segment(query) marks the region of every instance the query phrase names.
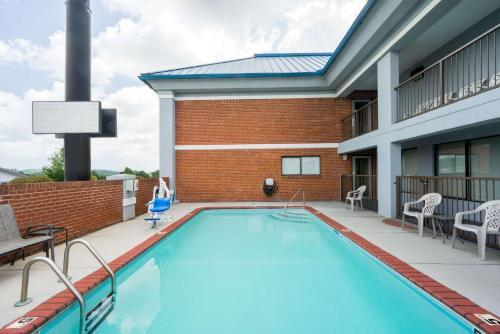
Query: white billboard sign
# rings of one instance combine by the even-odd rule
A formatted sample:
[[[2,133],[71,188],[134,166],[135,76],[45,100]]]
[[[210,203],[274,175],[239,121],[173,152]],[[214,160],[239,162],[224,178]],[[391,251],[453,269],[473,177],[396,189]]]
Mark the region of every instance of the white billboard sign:
[[[76,134],[80,133],[95,134],[101,133],[101,127],[100,102],[96,101],[77,101],[65,102],[43,101],[34,101],[32,107],[32,130],[33,134]]]

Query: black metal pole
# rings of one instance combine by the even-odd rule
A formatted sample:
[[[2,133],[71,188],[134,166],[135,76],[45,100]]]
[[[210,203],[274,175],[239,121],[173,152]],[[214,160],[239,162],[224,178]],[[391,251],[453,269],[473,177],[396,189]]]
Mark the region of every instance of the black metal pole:
[[[90,101],[91,97],[91,13],[89,5],[89,0],[66,0],[66,57],[65,80],[65,101]],[[65,181],[86,180],[90,180],[91,167],[90,138],[90,134],[69,134],[64,136],[65,177]]]

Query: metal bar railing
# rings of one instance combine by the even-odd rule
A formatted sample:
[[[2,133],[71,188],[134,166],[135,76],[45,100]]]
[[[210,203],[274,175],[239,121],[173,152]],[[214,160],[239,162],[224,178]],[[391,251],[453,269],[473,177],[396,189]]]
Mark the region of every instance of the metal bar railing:
[[[373,211],[378,211],[377,188],[377,175],[358,175],[349,174],[345,175],[340,175],[340,200],[343,201],[347,195],[348,192],[358,189],[361,185],[366,185],[367,188],[364,194],[363,199],[363,207]]]
[[[116,293],[116,278],[114,273],[99,253],[95,250],[93,246],[85,240],[81,239],[76,239],[69,242],[65,249],[64,255],[63,266],[63,274],[68,277],[69,257],[69,252],[73,245],[77,244],[81,244],[85,246],[89,251],[103,267],[109,275],[111,279],[111,293],[114,294]]]
[[[401,218],[403,207],[406,202],[415,201],[423,195],[427,193],[435,192],[440,193],[443,197],[441,204],[436,209],[435,214],[445,219],[447,224],[443,224],[443,232],[451,235],[455,215],[459,212],[474,210],[481,204],[488,201],[500,199],[500,177],[471,177],[449,176],[398,176],[396,180],[396,191],[397,195],[396,202],[398,206],[398,218]],[[471,215],[468,219],[471,224],[481,225],[484,219],[484,212],[475,215]],[[494,235],[489,235],[487,242],[490,247],[500,248]],[[465,233],[464,238],[472,241],[476,241],[474,235]],[[417,210],[422,208],[417,206]]]
[[[85,326],[85,313],[86,307],[85,300],[75,287],[69,280],[67,277],[51,259],[43,257],[37,257],[27,262],[23,270],[22,280],[21,287],[21,293],[20,300],[14,304],[17,307],[23,306],[30,303],[32,299],[27,297],[28,288],[29,282],[29,273],[32,266],[34,264],[37,262],[42,262],[46,263],[59,278],[60,280],[75,297],[80,305],[80,312],[79,333],[83,333]]]
[[[499,24],[428,67],[424,70],[412,76],[395,88],[398,95],[398,106],[397,121],[401,121],[427,112],[442,106],[455,102],[500,86],[500,75],[498,64],[500,60],[500,53],[497,49],[497,44]]]
[[[288,206],[293,202],[300,192],[301,194],[302,192],[302,206],[305,207],[305,193],[303,189],[301,188],[296,191],[296,192],[286,204],[285,203],[284,209],[284,213],[286,216],[287,212]]]
[[[342,126],[342,140],[344,141],[370,132],[378,129],[378,100],[376,99],[366,105],[357,110],[353,111],[352,114],[341,120]]]

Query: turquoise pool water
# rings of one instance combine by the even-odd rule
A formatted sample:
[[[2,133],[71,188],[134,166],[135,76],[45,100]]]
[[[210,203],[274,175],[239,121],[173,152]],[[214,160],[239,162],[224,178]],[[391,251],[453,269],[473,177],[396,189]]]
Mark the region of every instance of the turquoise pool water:
[[[271,333],[275,334],[306,333],[407,333],[426,333],[473,333],[470,325],[383,265],[310,213],[308,218],[288,221],[274,218],[278,210],[267,209],[247,210],[204,210],[118,273],[118,293],[114,310],[94,333],[228,333]],[[74,305],[43,327],[42,333],[78,333],[78,306]],[[90,307],[109,292],[109,282],[105,282],[86,296]]]

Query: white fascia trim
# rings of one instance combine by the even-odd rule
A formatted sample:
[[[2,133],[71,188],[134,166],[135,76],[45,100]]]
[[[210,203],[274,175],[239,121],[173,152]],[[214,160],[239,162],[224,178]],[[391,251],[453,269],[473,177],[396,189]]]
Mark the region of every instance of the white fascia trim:
[[[201,150],[258,150],[281,149],[323,149],[338,148],[338,143],[301,143],[297,144],[244,144],[210,145],[176,145],[174,149],[178,151]]]
[[[392,47],[410,31],[420,21],[433,9],[443,0],[433,0],[420,12],[395,36],[374,56],[367,61],[364,66],[347,81],[341,88],[336,91],[337,95],[341,94],[348,88],[362,75],[373,65],[381,59],[386,53],[390,51]]]
[[[176,96],[174,100],[178,101],[201,100],[228,100],[263,99],[287,99],[310,98],[334,98],[338,97],[338,94],[330,93],[308,93],[286,94],[250,94],[230,95],[198,95]]]
[[[158,95],[160,99],[163,98],[167,99],[171,99],[175,98],[175,96],[173,92],[169,91],[161,91],[163,92],[159,92]]]

